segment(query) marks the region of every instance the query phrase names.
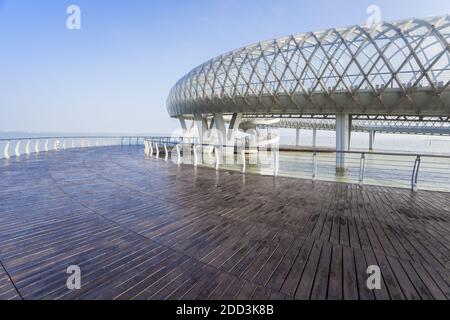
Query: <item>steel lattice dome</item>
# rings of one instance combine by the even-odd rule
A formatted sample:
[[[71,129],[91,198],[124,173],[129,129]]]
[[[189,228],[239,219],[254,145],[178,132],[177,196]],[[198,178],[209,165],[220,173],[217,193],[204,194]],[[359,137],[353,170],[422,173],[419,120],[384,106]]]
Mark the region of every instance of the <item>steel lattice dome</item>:
[[[358,26],[294,35],[254,44],[219,56],[195,68],[176,83],[169,95],[167,103],[168,111],[171,117],[218,113],[271,114],[332,114],[344,112],[353,114],[426,115],[450,115],[450,16],[403,20],[390,23],[384,22],[374,27]]]

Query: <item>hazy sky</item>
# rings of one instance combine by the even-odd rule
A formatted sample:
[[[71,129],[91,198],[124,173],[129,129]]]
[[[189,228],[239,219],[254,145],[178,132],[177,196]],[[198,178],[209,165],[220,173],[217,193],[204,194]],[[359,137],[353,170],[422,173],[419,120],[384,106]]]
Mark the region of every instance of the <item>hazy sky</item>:
[[[450,13],[450,0],[388,0],[371,1],[359,0],[313,0],[148,0],[144,1],[94,0],[0,0],[0,131],[93,132],[166,133],[178,127],[178,122],[168,118],[165,104],[167,95],[172,85],[182,76],[196,66],[217,55],[251,43],[285,35],[364,23],[367,17],[366,8],[372,4],[380,5],[383,21]],[[67,7],[76,3],[81,9],[81,30],[66,29]]]

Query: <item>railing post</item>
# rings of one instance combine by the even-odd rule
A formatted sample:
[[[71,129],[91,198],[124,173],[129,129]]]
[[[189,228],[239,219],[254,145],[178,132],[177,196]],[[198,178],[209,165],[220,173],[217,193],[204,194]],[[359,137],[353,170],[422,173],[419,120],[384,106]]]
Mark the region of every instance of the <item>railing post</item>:
[[[411,188],[413,192],[417,191],[418,176],[420,168],[421,160],[421,156],[417,156],[416,160],[415,160],[412,177],[411,184]]]
[[[246,164],[245,149],[241,150],[242,163],[241,172],[241,173],[245,173],[246,171]]]
[[[47,139],[46,138],[44,148],[45,152],[46,152],[50,151],[48,149],[49,140]]]
[[[58,146],[59,140],[55,139],[54,142],[53,149],[57,151],[58,150]]]
[[[34,146],[35,153],[39,153],[40,152],[39,147],[40,141],[38,138],[35,142],[35,148]]]
[[[194,162],[194,167],[197,167],[198,163],[197,149],[195,143],[193,145]]]
[[[273,159],[273,170],[274,170],[273,174],[275,177],[278,176],[279,166],[278,155],[276,150],[274,149],[272,149]]]
[[[10,158],[9,153],[9,151],[10,141],[7,141],[4,147],[3,154],[3,156],[5,159],[9,159]]]
[[[317,152],[314,152],[313,155],[313,168],[312,179],[315,180],[316,180],[317,176]]]
[[[123,146],[123,143],[124,137],[121,137],[121,146]]]
[[[168,155],[169,157],[168,152],[167,145],[168,144],[164,143],[164,145],[165,159],[166,163],[168,160]]]
[[[155,143],[156,154],[156,158],[159,158],[159,149],[158,142]]]
[[[150,157],[153,157],[153,151],[154,153],[153,147],[153,143],[150,139],[149,143],[150,153]]]
[[[180,145],[178,144],[176,145],[177,157],[177,164],[180,165],[181,163],[181,158]]]
[[[218,171],[220,166],[220,153],[219,155],[220,151],[219,152],[220,148],[219,149],[216,145],[214,149],[215,157],[215,170]]]
[[[150,149],[148,145],[148,141],[144,140],[144,153],[147,155],[149,155],[149,151]]]
[[[20,155],[20,146],[21,142],[19,139],[16,144],[15,150],[15,154],[18,158]]]
[[[365,153],[362,153],[361,156],[360,163],[359,180],[359,186],[362,187],[364,179],[365,169]]]
[[[28,155],[30,154],[30,144],[31,140],[27,140],[26,146],[25,149],[25,154]]]
[[[129,146],[131,146],[131,143],[132,139],[133,138],[129,137]]]
[[[136,137],[136,146],[139,146],[139,137]]]

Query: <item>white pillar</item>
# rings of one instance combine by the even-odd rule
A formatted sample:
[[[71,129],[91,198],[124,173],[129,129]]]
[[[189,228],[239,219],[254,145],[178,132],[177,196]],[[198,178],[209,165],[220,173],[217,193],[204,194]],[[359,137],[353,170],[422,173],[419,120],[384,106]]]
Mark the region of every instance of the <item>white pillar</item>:
[[[168,149],[166,144],[164,144],[165,159],[165,161],[168,161],[169,154],[168,153]]]
[[[20,155],[20,147],[21,141],[19,141],[21,140],[17,141],[15,149],[15,154],[18,158]]]
[[[221,147],[224,145],[225,145],[226,133],[226,128],[222,113],[221,115],[219,112],[218,114],[214,114],[214,124],[218,132],[218,142]]]
[[[49,140],[47,139],[46,138],[44,148],[45,152],[46,152],[50,151],[48,149]]]
[[[9,159],[10,158],[9,153],[9,149],[10,141],[7,141],[4,147],[3,153],[3,157],[6,159]]]
[[[373,147],[375,139],[375,132],[376,131],[372,130],[370,131],[369,132],[369,150],[372,151],[373,149]]]
[[[227,146],[229,142],[230,143],[234,142],[234,138],[236,133],[237,132],[242,119],[242,113],[234,113],[230,122],[227,138],[228,141]]]
[[[349,144],[350,122],[350,118],[349,114],[343,113],[339,113],[341,114],[336,114],[336,175],[344,175],[347,169],[345,160],[346,156],[344,152],[349,151]]]
[[[205,143],[204,137],[205,138],[208,131],[208,126],[207,119],[200,114],[195,114],[194,116],[194,120],[196,125],[198,136],[199,137],[198,142],[200,151],[200,155],[198,159],[202,164],[203,162],[203,152],[204,148],[203,144]],[[194,141],[194,148],[196,148],[195,143]]]
[[[34,146],[35,153],[39,153],[40,152],[39,147],[40,140],[39,139],[35,141],[35,148]]]
[[[298,127],[296,130],[296,136],[295,145],[298,146],[300,145],[300,130]]]
[[[150,149],[149,153],[150,157],[153,157],[153,151],[154,153],[153,146],[153,142],[151,141],[149,141],[149,149]]]
[[[157,142],[155,144],[156,154],[156,158],[159,158],[159,146]]]
[[[187,127],[185,119],[182,117],[178,117],[178,118],[180,122],[181,128],[182,126],[183,131],[186,131],[187,129]]]
[[[25,150],[25,154],[29,155],[30,153],[30,145],[31,141],[29,139],[26,144]]]
[[[313,130],[313,147],[315,148],[317,145],[316,140],[317,142],[317,130],[315,127]]]
[[[145,155],[149,155],[150,151],[150,149],[148,145],[148,141],[145,140],[144,143],[144,151]]]

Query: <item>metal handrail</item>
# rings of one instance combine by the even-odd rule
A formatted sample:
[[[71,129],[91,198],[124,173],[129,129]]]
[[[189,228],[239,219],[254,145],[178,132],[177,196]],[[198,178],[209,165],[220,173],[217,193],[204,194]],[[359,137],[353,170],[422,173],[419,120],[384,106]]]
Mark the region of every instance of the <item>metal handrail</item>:
[[[315,180],[318,178],[318,169],[319,155],[341,153],[353,155],[359,155],[359,166],[358,183],[361,188],[365,182],[367,155],[403,157],[415,157],[415,160],[411,175],[411,190],[416,192],[419,179],[419,174],[423,158],[443,159],[450,160],[450,155],[424,154],[411,153],[381,152],[347,151],[325,150],[317,148],[309,149],[300,149],[296,148],[291,150],[293,151],[308,153],[313,155],[312,172],[312,179]],[[220,165],[219,153],[222,148],[236,147],[236,144],[205,144],[195,143],[195,139],[184,139],[180,137],[175,140],[171,140],[171,145],[176,146],[177,154],[177,163],[181,164],[181,153],[180,149],[184,145],[190,148],[184,148],[184,151],[189,150],[194,153],[194,164],[198,165],[197,147],[213,147],[215,158],[214,167],[219,170]],[[278,147],[270,148],[265,149],[273,153],[272,155],[273,171],[273,175],[277,177],[279,169],[279,151]],[[238,156],[241,155],[243,163],[241,169],[242,174],[246,172],[245,155],[245,149],[240,152],[238,148]],[[400,166],[403,161],[392,159],[393,164],[384,166],[387,168]],[[321,161],[330,164],[334,161],[321,158]],[[408,170],[407,165],[402,171]],[[152,138],[146,140],[152,143]],[[166,150],[166,161],[168,156]],[[351,161],[357,160],[354,157]],[[393,173],[394,177],[397,174]],[[372,159],[376,162],[378,160]],[[164,148],[167,150],[167,146]]]
[[[75,141],[80,141],[79,147],[100,147],[100,140],[107,140],[120,139],[120,145],[124,145],[128,139],[128,146],[133,144],[140,145],[146,138],[155,139],[160,137],[154,137],[135,135],[131,136],[109,135],[91,135],[69,136],[65,135],[61,136],[53,136],[22,137],[1,138],[0,143],[4,142],[3,151],[0,158],[9,159],[12,155],[18,157],[22,154],[41,153],[40,146],[41,141],[45,141],[42,152],[47,152],[51,150],[67,149],[71,149],[75,148]],[[12,142],[15,142],[14,151],[11,155],[10,153],[10,147]],[[21,143],[26,141],[25,150],[21,153]],[[96,140],[93,146],[88,142],[88,141]],[[65,142],[70,139],[72,142],[70,146]],[[32,140],[34,143],[34,148],[30,149]],[[49,146],[49,141],[53,141],[53,145]],[[119,146],[119,143],[114,144]]]

